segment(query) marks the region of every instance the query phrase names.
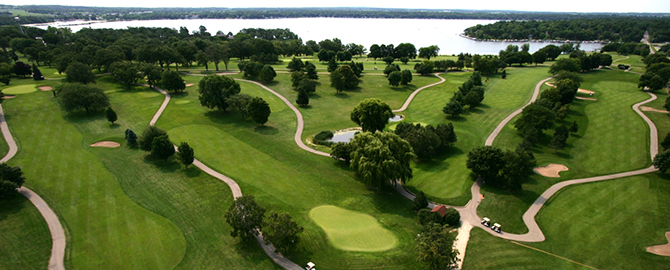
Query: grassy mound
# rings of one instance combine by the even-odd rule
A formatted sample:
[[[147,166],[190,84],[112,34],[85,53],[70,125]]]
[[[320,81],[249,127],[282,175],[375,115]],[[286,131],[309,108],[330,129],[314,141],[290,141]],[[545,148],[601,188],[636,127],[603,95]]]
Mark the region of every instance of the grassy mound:
[[[366,251],[368,252],[388,250],[394,248],[398,242],[396,238],[392,233],[381,226],[374,217],[334,206],[330,205],[324,205],[313,208],[308,215],[326,232],[333,246],[343,250],[352,251]]]
[[[28,84],[30,85],[23,85],[11,87],[7,88],[1,91],[5,94],[8,95],[24,94],[33,92],[37,90],[36,85],[32,84]]]

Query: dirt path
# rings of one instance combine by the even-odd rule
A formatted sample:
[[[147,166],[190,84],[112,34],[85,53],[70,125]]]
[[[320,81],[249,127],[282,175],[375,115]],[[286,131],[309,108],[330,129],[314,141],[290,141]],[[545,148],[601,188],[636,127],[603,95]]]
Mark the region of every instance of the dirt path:
[[[615,62],[625,60],[631,58],[629,56],[625,56],[627,57],[617,59],[612,61],[613,62]]]
[[[66,242],[65,234],[63,227],[54,211],[49,206],[41,197],[25,186],[19,189],[18,191],[29,199],[32,204],[34,204],[47,223],[52,239],[52,244],[51,255],[49,261],[48,269],[53,270],[64,270],[64,261]],[[0,159],[0,163],[8,162],[18,151],[18,147],[10,131],[4,116],[4,112],[2,107],[0,104],[0,129],[8,145],[9,150],[6,156]]]
[[[271,244],[267,245],[263,242],[262,234],[255,237],[256,239],[263,249],[267,256],[268,256],[277,264],[285,269],[299,270],[304,269],[280,254],[274,252],[275,248]],[[193,164],[204,172],[226,183],[230,188],[234,198],[237,198],[243,196],[239,186],[235,181],[207,166],[195,158]],[[169,93],[157,87],[153,88],[161,93],[165,96],[164,102],[155,114],[150,122],[151,127],[155,124],[162,114],[169,103],[171,97]]]

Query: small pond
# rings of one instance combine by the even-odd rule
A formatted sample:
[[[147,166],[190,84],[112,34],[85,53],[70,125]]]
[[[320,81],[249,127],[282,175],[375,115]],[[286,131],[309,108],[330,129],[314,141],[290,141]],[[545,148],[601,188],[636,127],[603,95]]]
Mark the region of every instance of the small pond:
[[[326,141],[329,141],[335,143],[342,142],[347,143],[351,141],[354,138],[355,134],[360,132],[360,130],[353,130],[349,131],[339,132],[334,133],[332,138]]]
[[[389,122],[398,122],[403,120],[404,118],[404,116],[402,115],[396,115],[398,114],[394,115],[394,117],[389,118]]]

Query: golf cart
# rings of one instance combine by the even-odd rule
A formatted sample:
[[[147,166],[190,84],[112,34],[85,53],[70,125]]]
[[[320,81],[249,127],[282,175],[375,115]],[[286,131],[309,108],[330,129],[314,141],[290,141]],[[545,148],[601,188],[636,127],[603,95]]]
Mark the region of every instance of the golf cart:
[[[306,268],[305,266],[305,270],[316,270],[315,265],[313,262],[308,262]]]
[[[497,223],[494,224],[494,225],[490,227],[493,231],[500,233],[501,233],[501,225]]]
[[[490,224],[490,219],[486,217],[484,217],[481,222],[481,224],[482,224],[487,227],[490,227],[491,223]]]

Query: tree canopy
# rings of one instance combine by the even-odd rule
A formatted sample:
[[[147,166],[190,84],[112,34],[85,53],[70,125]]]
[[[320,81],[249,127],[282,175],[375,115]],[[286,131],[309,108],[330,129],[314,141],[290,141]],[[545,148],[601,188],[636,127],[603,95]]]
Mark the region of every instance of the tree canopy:
[[[58,101],[64,110],[70,112],[82,109],[88,114],[92,111],[102,110],[109,106],[109,99],[102,89],[94,86],[77,83],[67,83],[57,87],[56,91],[58,92]]]
[[[5,198],[13,194],[25,183],[25,178],[22,171],[20,167],[12,167],[5,163],[0,163],[0,199]]]
[[[383,130],[390,118],[394,116],[394,115],[389,105],[378,99],[374,98],[367,98],[359,103],[352,111],[350,114],[350,119],[357,124],[362,127],[363,131],[374,132],[378,130]]]
[[[228,209],[225,214],[226,222],[232,227],[231,236],[236,237],[240,236],[242,238],[246,239],[257,235],[263,224],[264,216],[266,210],[255,202],[254,196],[245,195],[235,199],[232,205]]]
[[[363,183],[374,188],[380,188],[391,185],[394,186],[398,180],[402,183],[412,178],[412,170],[410,166],[410,162],[414,155],[411,147],[409,143],[393,133],[385,132],[363,132],[355,136],[353,140],[349,143],[351,148],[351,161],[350,166],[357,174]]]
[[[271,110],[269,105],[266,101],[259,97],[254,97],[248,102],[246,110],[247,112],[256,123],[263,125],[267,122],[269,117],[271,113]]]
[[[199,82],[199,98],[201,105],[202,105],[211,109],[219,109],[225,111],[228,107],[227,99],[231,96],[239,93],[241,89],[239,84],[233,79],[229,77],[216,75],[208,75]]]

